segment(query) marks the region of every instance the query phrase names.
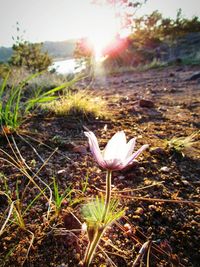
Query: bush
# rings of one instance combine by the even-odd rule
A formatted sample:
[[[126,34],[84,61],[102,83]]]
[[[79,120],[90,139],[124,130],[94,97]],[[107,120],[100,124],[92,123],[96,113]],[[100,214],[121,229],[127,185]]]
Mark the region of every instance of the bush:
[[[49,56],[47,52],[42,52],[42,43],[35,43],[35,44],[24,41],[26,42],[21,42],[13,45],[13,54],[9,62],[12,66],[22,67],[26,67],[29,70],[35,72],[39,72],[45,70],[47,70],[50,65],[52,64],[52,60],[50,56]]]
[[[9,65],[4,63],[0,63],[0,79],[3,78],[4,79],[9,71],[10,70]]]

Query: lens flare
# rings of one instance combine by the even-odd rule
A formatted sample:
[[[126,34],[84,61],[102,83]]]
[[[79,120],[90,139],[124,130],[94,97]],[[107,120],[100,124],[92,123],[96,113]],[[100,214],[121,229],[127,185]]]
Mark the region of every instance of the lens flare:
[[[111,43],[112,39],[110,35],[109,38],[106,38],[106,36],[102,34],[99,33],[98,35],[94,35],[89,38],[89,41],[91,45],[93,52],[95,61],[98,62],[100,62],[104,60],[105,56],[104,52],[107,46]],[[114,32],[112,36],[114,39]]]
[[[118,30],[118,26],[116,17],[112,9],[108,8],[108,6],[102,6],[98,8],[98,12],[94,14],[95,16],[93,23],[90,28],[90,32],[88,34],[88,39],[93,49],[94,56],[96,61],[101,61],[104,56],[103,52],[108,45],[112,42],[116,35]]]

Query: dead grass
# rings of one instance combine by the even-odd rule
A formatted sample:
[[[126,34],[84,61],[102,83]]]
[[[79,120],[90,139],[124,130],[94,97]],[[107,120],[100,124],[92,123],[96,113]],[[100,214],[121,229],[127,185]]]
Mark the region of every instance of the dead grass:
[[[79,116],[83,118],[91,117],[98,118],[109,118],[111,115],[109,111],[108,110],[106,101],[99,96],[96,96],[92,93],[88,91],[84,90],[85,91],[79,91],[74,93],[70,92],[69,92],[64,96],[59,99],[47,104],[43,104],[42,107],[43,108],[48,110],[56,115],[61,116],[73,115],[74,116]]]

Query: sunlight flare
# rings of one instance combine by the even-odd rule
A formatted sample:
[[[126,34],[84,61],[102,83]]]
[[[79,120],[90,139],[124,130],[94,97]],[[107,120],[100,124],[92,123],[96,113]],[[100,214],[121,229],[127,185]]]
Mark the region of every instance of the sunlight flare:
[[[107,6],[99,6],[97,11],[93,14],[94,18],[93,22],[90,26],[90,31],[87,36],[90,43],[93,48],[94,56],[96,61],[102,61],[105,55],[103,53],[105,49],[113,40],[117,34],[118,30],[118,21],[114,13],[113,9],[112,9]]]

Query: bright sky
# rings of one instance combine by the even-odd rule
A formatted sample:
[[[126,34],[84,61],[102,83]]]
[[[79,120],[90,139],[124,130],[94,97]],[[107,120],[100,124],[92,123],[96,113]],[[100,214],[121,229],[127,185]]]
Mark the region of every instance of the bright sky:
[[[113,10],[103,7],[92,5],[90,4],[91,0],[0,0],[0,46],[11,46],[13,43],[12,36],[16,37],[16,22],[19,21],[21,32],[26,31],[24,35],[25,39],[32,42],[53,41],[60,41],[72,38],[77,38],[87,36],[96,39],[96,43],[103,36],[106,40],[118,30],[118,23],[113,14]],[[174,17],[176,15],[178,8],[182,8],[183,14],[189,17],[196,15],[200,16],[200,0],[147,0],[146,4],[139,12],[139,14],[143,14],[150,13],[157,9],[166,16]],[[96,33],[100,33],[97,37]]]

